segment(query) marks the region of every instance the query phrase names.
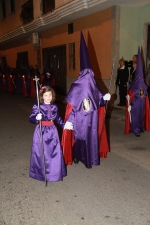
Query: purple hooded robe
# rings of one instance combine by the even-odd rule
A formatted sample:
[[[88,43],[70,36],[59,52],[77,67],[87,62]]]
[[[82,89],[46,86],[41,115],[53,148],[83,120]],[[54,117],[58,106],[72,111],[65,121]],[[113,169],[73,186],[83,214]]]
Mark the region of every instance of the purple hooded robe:
[[[131,109],[130,114],[131,112],[131,121],[129,121],[128,116],[129,113],[127,109],[126,111],[126,116],[125,133],[133,133],[137,135],[141,133],[142,132],[144,132],[146,123],[148,123],[146,114],[149,114],[149,105],[147,89],[147,85],[146,85],[144,80],[142,63],[140,51],[140,47],[138,50],[138,53],[137,68],[136,71],[135,78],[128,88],[128,94],[130,97],[130,101]],[[128,108],[128,102],[127,104],[127,108]]]
[[[67,103],[69,103],[73,108],[67,120],[68,121],[73,123],[74,129],[73,131],[74,135],[74,144],[72,150],[73,154],[73,158],[77,160],[82,162],[87,168],[89,168],[95,165],[99,165],[100,163],[99,143],[98,130],[99,129],[98,124],[99,119],[98,108],[105,105],[107,103],[103,99],[103,95],[102,91],[98,87],[94,78],[94,74],[91,68],[90,60],[88,55],[88,51],[86,46],[82,32],[81,31],[80,54],[80,69],[81,71],[78,78],[71,86],[66,98]],[[85,110],[84,100],[89,104],[89,109]],[[107,139],[106,141],[106,146],[108,146]]]

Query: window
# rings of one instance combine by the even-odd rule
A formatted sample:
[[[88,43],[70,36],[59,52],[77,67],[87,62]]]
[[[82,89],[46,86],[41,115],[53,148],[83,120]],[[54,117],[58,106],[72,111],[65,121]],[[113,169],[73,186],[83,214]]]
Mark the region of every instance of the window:
[[[68,34],[72,34],[73,32],[73,23],[69,23],[71,24],[68,24]]]
[[[55,9],[55,0],[42,0],[41,3],[41,10],[43,13],[44,14],[51,12]]]
[[[11,13],[15,11],[15,0],[9,0],[10,12]]]
[[[29,0],[24,4],[22,6],[22,10],[20,16],[20,18],[23,24],[26,24],[30,22],[34,19],[33,12],[33,0]]]
[[[0,9],[1,19],[7,18],[6,17],[6,11],[5,0],[1,0],[0,3]]]
[[[147,56],[146,67],[148,67],[150,58],[150,25],[148,25],[147,32]]]
[[[75,70],[75,43],[69,43],[69,70]]]

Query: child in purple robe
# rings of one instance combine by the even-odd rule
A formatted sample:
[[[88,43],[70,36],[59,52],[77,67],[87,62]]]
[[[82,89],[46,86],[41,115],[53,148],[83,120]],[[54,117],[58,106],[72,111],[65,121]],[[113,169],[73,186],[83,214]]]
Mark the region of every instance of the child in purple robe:
[[[31,157],[30,162],[30,166],[29,177],[42,181],[51,182],[55,182],[62,181],[66,174],[66,170],[63,157],[62,151],[56,126],[54,125],[54,121],[58,123],[63,129],[64,123],[60,117],[58,112],[58,108],[54,102],[55,98],[55,94],[54,90],[50,87],[44,85],[39,92],[40,106],[40,114],[37,105],[33,105],[31,116],[30,114],[29,121],[32,123],[37,125],[34,132],[33,139]],[[42,130],[42,138],[40,134]],[[40,128],[40,122],[41,124],[41,131]],[[44,151],[44,157],[42,156]]]

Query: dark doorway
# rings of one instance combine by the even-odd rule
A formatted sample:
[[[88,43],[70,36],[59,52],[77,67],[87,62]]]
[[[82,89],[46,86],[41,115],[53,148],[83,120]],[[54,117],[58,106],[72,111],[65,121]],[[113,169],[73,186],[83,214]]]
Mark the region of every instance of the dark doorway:
[[[22,53],[17,53],[17,61],[18,65],[15,66],[17,67],[18,66],[21,70],[22,71],[23,71],[27,68],[28,64],[28,52],[20,52]]]
[[[66,95],[66,45],[60,45],[62,46],[57,46],[48,48],[44,48],[43,51],[43,65],[45,65],[45,61],[47,56],[49,57],[50,61],[49,63],[51,71],[53,71],[56,82],[56,90],[57,94],[64,95]]]
[[[1,65],[3,69],[4,69],[4,68],[7,64],[6,57],[4,56],[2,57],[1,58]]]

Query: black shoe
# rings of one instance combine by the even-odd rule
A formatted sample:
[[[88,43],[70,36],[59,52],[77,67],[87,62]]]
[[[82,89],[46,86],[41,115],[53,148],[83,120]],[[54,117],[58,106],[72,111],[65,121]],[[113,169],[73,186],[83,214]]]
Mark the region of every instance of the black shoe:
[[[85,165],[85,166],[87,169],[91,169],[92,167],[93,166],[89,166]]]
[[[135,134],[136,137],[140,137],[140,134]]]
[[[79,159],[78,161],[75,157],[73,160],[75,164],[78,164],[79,163]]]

